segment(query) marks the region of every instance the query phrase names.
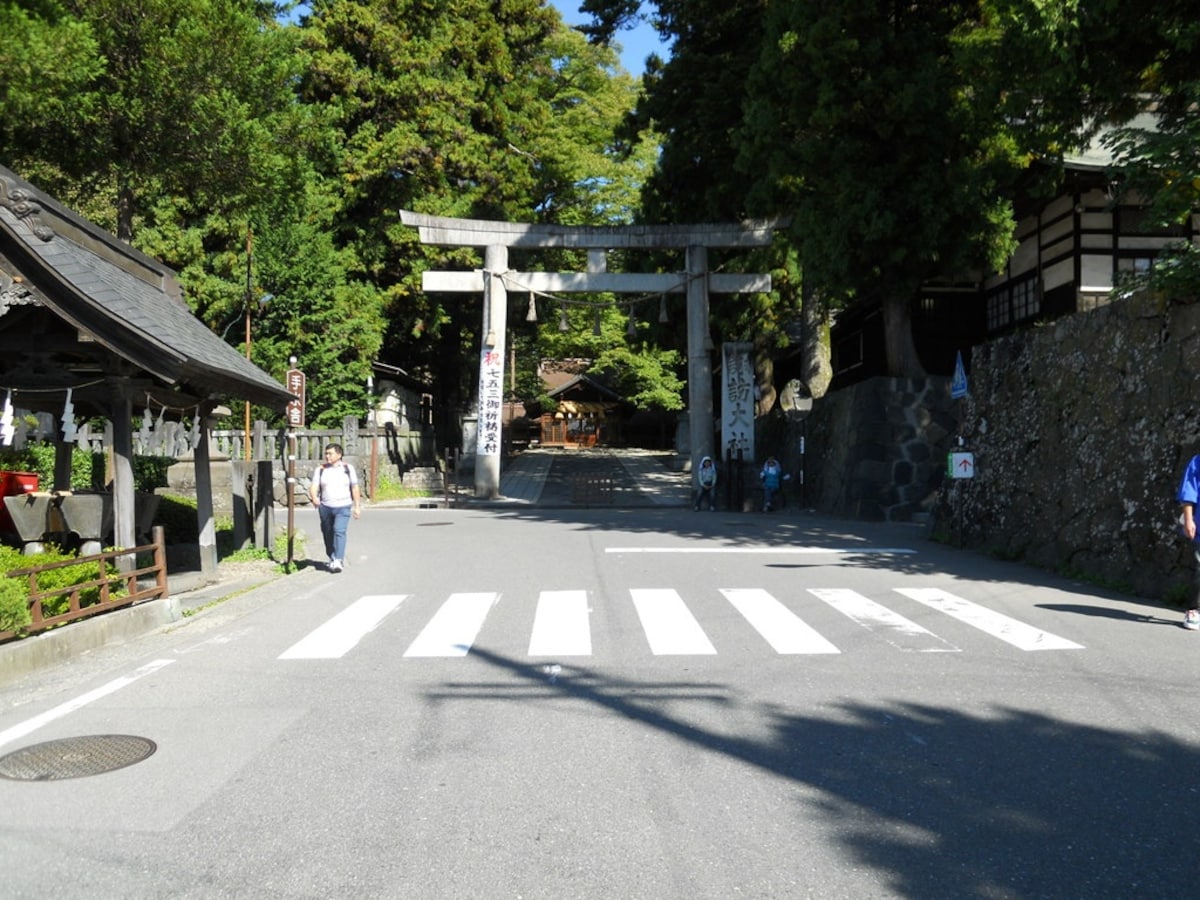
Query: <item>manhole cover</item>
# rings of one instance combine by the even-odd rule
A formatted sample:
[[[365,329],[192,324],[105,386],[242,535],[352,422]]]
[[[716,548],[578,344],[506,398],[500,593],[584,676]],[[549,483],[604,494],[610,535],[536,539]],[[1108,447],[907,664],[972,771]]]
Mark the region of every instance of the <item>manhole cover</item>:
[[[45,742],[17,750],[0,758],[0,778],[23,781],[51,781],[96,775],[128,766],[146,759],[157,750],[155,742],[142,737],[126,735],[97,735],[69,738]]]

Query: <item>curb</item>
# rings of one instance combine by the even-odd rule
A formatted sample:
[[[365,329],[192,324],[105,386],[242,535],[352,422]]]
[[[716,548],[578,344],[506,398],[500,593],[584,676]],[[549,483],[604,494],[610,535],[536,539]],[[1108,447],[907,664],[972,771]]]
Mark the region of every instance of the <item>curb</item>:
[[[183,621],[191,612],[229,597],[273,583],[283,576],[256,576],[222,582],[217,580],[200,583],[198,573],[186,573],[180,580],[184,584],[167,597],[143,602],[131,607],[114,610],[15,641],[0,645],[0,688],[6,687],[24,678],[54,666],[73,661],[85,653],[130,641]]]
[[[184,616],[178,596],[148,601],[130,608],[116,610],[13,642],[0,648],[0,687],[45,668],[68,662],[87,652],[136,638],[156,629],[178,622]]]

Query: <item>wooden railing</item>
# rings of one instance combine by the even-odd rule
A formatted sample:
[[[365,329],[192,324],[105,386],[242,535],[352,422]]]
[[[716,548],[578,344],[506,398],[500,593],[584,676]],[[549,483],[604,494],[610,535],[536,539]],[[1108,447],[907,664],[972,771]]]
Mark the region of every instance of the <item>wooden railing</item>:
[[[34,567],[14,569],[6,573],[8,577],[28,579],[31,622],[18,632],[0,632],[0,642],[20,635],[36,633],[61,624],[89,617],[145,600],[167,597],[168,591],[164,528],[154,526],[152,543],[128,549],[112,550]],[[99,574],[97,578],[45,591],[38,591],[38,575],[47,571],[90,563],[98,564]],[[151,565],[110,574],[108,568],[110,561],[152,553]],[[65,612],[46,617],[42,611],[47,600],[68,595],[70,608]],[[81,606],[83,591],[97,590],[99,598],[97,602]],[[145,576],[153,576],[153,583],[144,587],[139,581]]]

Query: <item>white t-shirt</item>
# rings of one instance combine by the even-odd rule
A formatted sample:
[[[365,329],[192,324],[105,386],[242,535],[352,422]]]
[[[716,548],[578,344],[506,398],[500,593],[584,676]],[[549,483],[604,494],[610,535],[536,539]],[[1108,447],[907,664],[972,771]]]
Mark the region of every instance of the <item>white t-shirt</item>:
[[[349,506],[353,503],[351,488],[359,483],[353,465],[343,460],[333,463],[322,464],[314,471],[313,482],[322,506],[336,507]]]

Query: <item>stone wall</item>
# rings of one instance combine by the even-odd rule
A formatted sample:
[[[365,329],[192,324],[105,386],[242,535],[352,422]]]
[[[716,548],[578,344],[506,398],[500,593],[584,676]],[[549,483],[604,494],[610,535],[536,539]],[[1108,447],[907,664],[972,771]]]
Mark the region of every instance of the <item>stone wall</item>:
[[[965,426],[969,447],[976,455],[977,478],[962,488],[963,539],[968,545],[992,548],[1003,555],[1128,588],[1143,596],[1162,597],[1171,585],[1187,582],[1192,565],[1190,548],[1174,534],[1175,495],[1186,461],[1200,450],[1200,305],[1165,305],[1148,295],[1139,295],[974,348]]]
[[[800,427],[807,435],[808,504],[828,514],[897,521],[911,520],[932,509],[945,476],[946,454],[957,447],[960,428],[965,450],[974,454],[975,478],[947,481],[948,503],[937,510],[941,532],[966,546],[1100,582],[1147,597],[1162,598],[1191,579],[1191,549],[1173,533],[1175,490],[1186,462],[1200,447],[1200,305],[1167,305],[1140,295],[977,346],[971,353],[968,398],[951,401],[948,380],[873,379],[818,400],[806,423],[789,427],[786,444],[795,445]]]
[[[874,378],[816,400],[810,417],[789,428],[788,446],[797,446],[796,429],[804,430],[806,493],[808,505],[829,514],[874,520],[911,521],[931,511],[946,465],[946,457],[958,427],[954,405],[949,396],[949,378],[916,379]]]

